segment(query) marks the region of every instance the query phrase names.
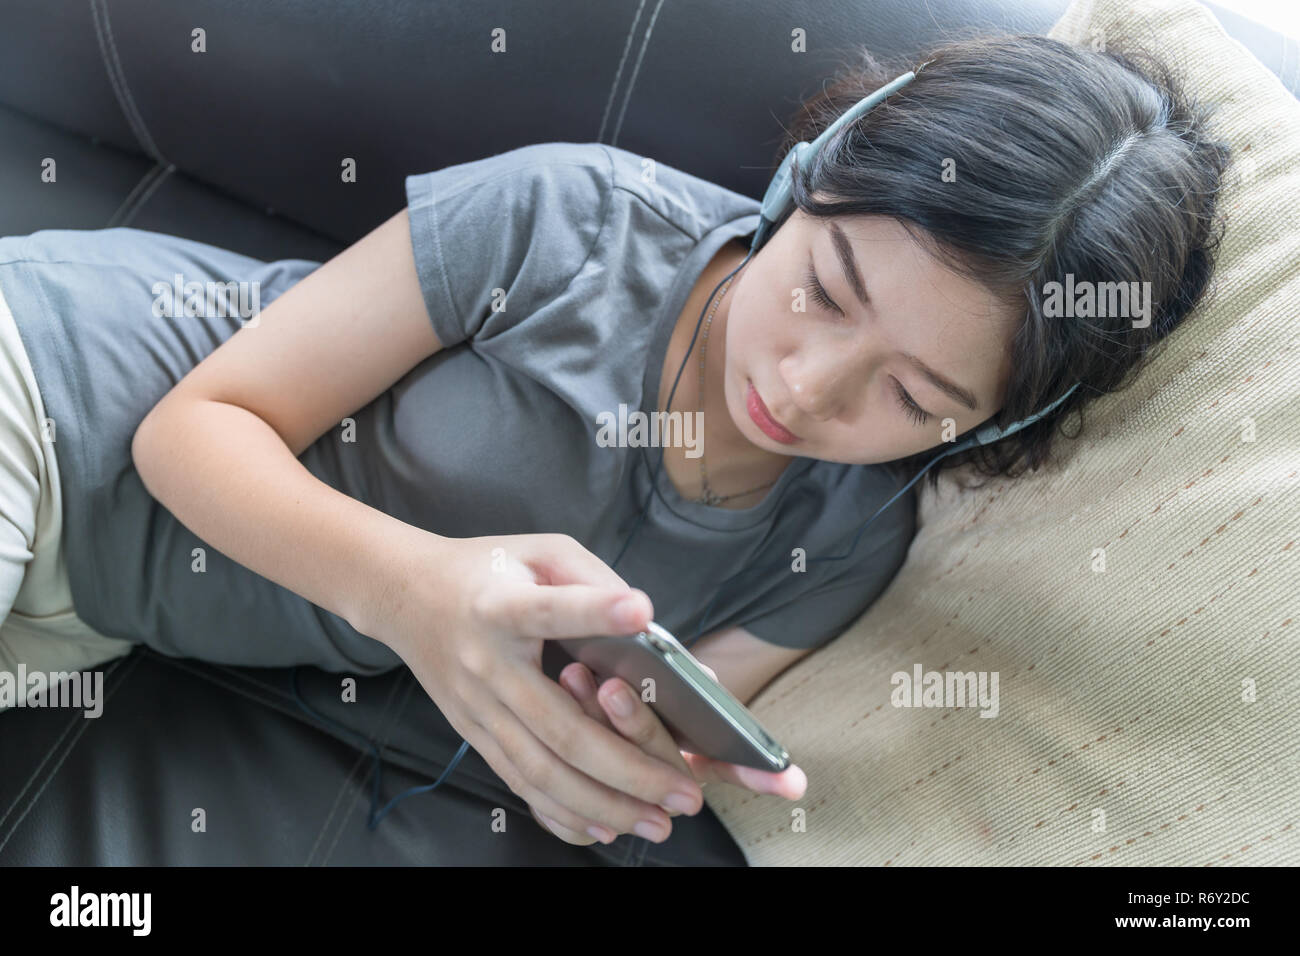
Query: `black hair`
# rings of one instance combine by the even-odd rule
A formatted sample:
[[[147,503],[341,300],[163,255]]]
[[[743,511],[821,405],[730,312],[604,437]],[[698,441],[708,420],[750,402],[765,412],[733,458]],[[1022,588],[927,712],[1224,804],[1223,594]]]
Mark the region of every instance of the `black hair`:
[[[984,477],[1016,476],[1047,461],[1058,425],[1067,414],[1079,412],[1090,398],[1128,386],[1155,345],[1177,327],[1200,299],[1210,278],[1225,224],[1214,208],[1230,155],[1227,144],[1209,137],[1206,112],[1186,95],[1166,64],[1145,50],[1091,50],[1037,35],[1023,34],[950,41],[913,60],[881,60],[859,47],[861,63],[841,71],[801,108],[787,130],[773,166],[799,141],[811,141],[860,99],[907,70],[918,71],[914,79],[839,133],[806,169],[794,168],[792,189],[795,206],[811,216],[879,215],[893,217],[941,264],[980,283],[1022,318],[1012,348],[1012,370],[1001,409],[988,420],[1003,428],[1041,410],[1077,382],[1081,386],[1051,414],[1000,441],[945,457],[926,474],[934,488],[941,470],[971,463]],[[1044,289],[1050,282],[1066,283],[1068,275],[1097,284],[1150,281],[1150,325],[1134,329],[1130,314],[1073,318],[1044,314]],[[929,450],[885,465],[909,477],[934,458],[942,443]]]

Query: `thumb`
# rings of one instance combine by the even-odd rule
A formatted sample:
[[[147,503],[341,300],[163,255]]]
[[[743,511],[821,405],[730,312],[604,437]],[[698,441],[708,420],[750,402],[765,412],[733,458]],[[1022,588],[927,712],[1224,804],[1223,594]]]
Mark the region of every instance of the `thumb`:
[[[496,592],[500,620],[507,623],[521,637],[548,639],[583,639],[588,637],[624,635],[644,629],[653,615],[648,595],[635,589],[616,589],[577,584],[548,586],[544,585],[506,584],[502,582]],[[623,601],[631,601],[631,612],[623,610]]]
[[[638,589],[612,590],[589,588],[581,588],[592,593],[588,609],[594,613],[592,620],[599,620],[598,624],[581,632],[571,632],[565,636],[578,639],[601,636],[622,636],[636,633],[645,629],[653,618],[653,607],[648,596]],[[578,590],[580,586],[568,585],[569,590]]]
[[[610,625],[617,634],[633,633],[645,629],[653,617],[653,606],[648,596],[641,590],[633,588],[623,592],[616,592],[612,595],[609,607]]]

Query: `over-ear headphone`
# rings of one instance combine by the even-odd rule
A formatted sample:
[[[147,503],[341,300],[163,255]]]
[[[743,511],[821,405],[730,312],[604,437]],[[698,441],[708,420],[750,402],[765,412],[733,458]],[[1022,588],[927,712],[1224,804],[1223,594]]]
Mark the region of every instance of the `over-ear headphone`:
[[[799,142],[787,152],[766,190],[760,209],[760,220],[746,258],[716,285],[702,310],[684,361],[675,378],[667,403],[669,407],[702,325],[707,307],[724,283],[737,273],[768,240],[776,226],[794,207],[791,182],[795,162],[801,171],[810,164],[842,128],[855,121],[890,95],[912,81],[916,73],[908,71],[864,98],[839,117],[811,143]],[[1078,386],[1077,382],[1060,397],[1035,414],[1001,429],[990,422],[977,428],[973,436],[936,456],[859,528],[844,555],[809,558],[809,562],[847,560],[866,528],[941,459],[978,445],[986,445],[1010,435],[1047,415],[1067,399]],[[379,751],[366,739],[375,761],[375,779],[367,827],[373,830],[394,805],[408,796],[436,789],[454,770],[470,745],[464,740],[450,764],[433,784],[409,789],[396,797],[380,812],[376,812],[382,769]],[[770,564],[749,567],[723,581],[701,617],[696,633],[681,644],[688,646],[713,629],[708,623],[709,614],[725,586],[743,575],[758,570],[788,568],[788,560],[783,557]],[[658,493],[658,476],[664,460],[661,454],[636,523],[610,568],[616,568],[642,523],[652,494]],[[300,707],[324,722],[339,725],[308,708],[298,692],[295,667],[291,673],[291,688]],[[352,735],[351,729],[339,727]]]

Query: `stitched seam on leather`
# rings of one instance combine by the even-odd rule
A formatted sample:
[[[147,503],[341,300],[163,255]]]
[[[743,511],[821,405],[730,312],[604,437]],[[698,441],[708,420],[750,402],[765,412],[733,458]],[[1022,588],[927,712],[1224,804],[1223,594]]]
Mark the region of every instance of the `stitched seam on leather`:
[[[80,718],[75,714],[70,717],[68,724],[51,746],[22,787],[13,802],[0,818],[0,825],[2,825],[20,801],[40,772],[41,768],[52,756],[61,741],[74,725],[74,721]],[[126,657],[116,659],[106,671],[106,675],[110,675],[119,668],[127,661],[131,659],[130,654]]]
[[[274,700],[261,698],[256,694],[219,679],[209,669],[219,669],[236,679],[244,681],[260,691],[276,695],[288,701],[293,701],[292,695],[219,664],[207,664],[203,670],[185,664],[186,659],[169,657],[142,645],[142,651],[153,658],[194,675],[293,718],[314,729],[321,730],[320,725],[299,710],[295,702],[293,707],[282,706]],[[494,772],[487,779],[470,772],[463,761],[457,768],[456,773],[467,773],[480,786],[494,790],[501,790],[505,786]],[[414,679],[412,674],[407,668],[390,693],[395,693],[402,685],[402,681]],[[506,788],[507,797],[518,797]],[[358,748],[361,753],[369,754],[364,748]],[[372,742],[375,738],[370,735],[365,735]]]
[[[132,130],[144,151],[156,161],[171,166],[170,162],[163,157],[151,137],[130,93],[112,33],[108,13],[106,0],[90,0],[91,11],[103,62],[115,95]]]
[[[198,677],[241,696],[290,716],[315,729],[321,730],[320,725],[300,712],[295,704],[292,709],[268,698],[273,695],[292,701],[292,695],[233,670],[223,665],[205,662],[205,667],[201,669],[188,664],[186,658],[174,658],[157,652],[145,645],[141,645],[141,651],[151,658]],[[244,682],[267,694],[265,698],[235,684],[233,680],[222,680],[212,670],[219,670],[233,678]],[[390,702],[405,680],[410,691],[414,690],[413,674],[407,668],[390,693]],[[500,786],[499,778],[494,775],[493,779],[484,781],[475,776],[475,781],[485,786],[495,788]],[[391,731],[384,735],[383,746],[387,746]],[[359,753],[364,757],[369,755],[367,750],[358,747]],[[627,854],[624,854],[621,865],[626,865]],[[346,745],[348,741],[339,741]],[[366,735],[373,742],[373,737]]]
[[[33,772],[10,808],[0,820],[1,824],[18,804],[44,766],[52,757],[79,718],[82,722],[82,727],[71,739],[37,791],[32,796],[31,800],[0,843],[0,854],[22,822],[36,805],[44,791],[74,748],[77,742],[89,727],[89,719],[75,714]],[[126,658],[118,658],[115,663],[125,662],[121,668],[121,682],[116,684],[106,695],[104,701],[105,706],[115,696],[126,683],[125,679],[138,664],[140,658],[134,654]],[[105,673],[109,675],[120,668],[110,666]]]
[[[610,145],[616,145],[624,116],[639,74],[639,70],[649,43],[658,14],[665,0],[659,0],[645,32],[635,66],[632,73],[619,115],[618,123],[611,138]]]
[[[627,33],[624,46],[613,82],[610,88],[596,141],[603,142],[604,134],[609,115],[622,74],[636,29],[645,6],[646,0],[641,0],[636,13]]]
[[[106,228],[111,228],[118,225],[128,210],[135,201],[138,194],[144,189],[146,184],[158,175],[158,170],[165,168],[154,162],[146,172],[132,188],[119,206],[107,221]]]
[[[597,842],[586,847],[591,852],[608,861],[608,865],[625,867],[631,865],[630,860],[635,847],[635,840],[640,839],[633,834],[628,834],[629,839],[624,842],[624,848],[619,852],[615,849],[618,845],[618,841],[608,845]]]
[[[636,860],[633,865],[640,866],[644,866],[647,853],[652,844],[643,838],[637,836]]]
[[[387,728],[377,746],[380,764],[382,765],[384,749],[390,736],[399,724],[400,719],[411,699],[413,689],[417,684],[408,670],[398,685],[405,681],[406,686],[402,704],[393,713]],[[327,865],[337,846],[346,822],[346,817],[342,817],[333,841],[322,865]]]
[[[148,649],[149,654],[160,661],[188,671],[195,675],[223,686],[220,681],[211,676],[209,669],[217,669],[232,679],[241,681],[258,691],[281,699],[286,704],[296,704],[291,693],[275,685],[264,683],[227,665],[204,661],[205,669],[199,669],[191,665],[186,667],[182,662],[187,658],[174,658]],[[268,706],[278,706],[274,702],[267,700]]]
[[[358,769],[366,760],[368,755],[363,752],[358,754],[357,759],[343,782],[339,787],[329,813],[321,829],[318,833],[308,854],[302,865],[310,866],[325,830],[337,811]]]
[[[341,804],[343,795],[349,788],[358,767],[370,754],[362,749],[359,754],[358,761],[353,766],[348,775],[341,783],[330,811],[317,834],[307,858],[303,865],[309,865],[338,808]],[[391,687],[384,709],[381,713],[381,728],[384,717],[390,712],[393,702],[406,679],[405,675]],[[321,865],[325,865],[328,855]],[[382,749],[380,753],[382,762]]]
[[[295,701],[292,708],[268,697],[262,697],[227,680],[222,680],[207,670],[185,665],[182,658],[171,658],[165,655],[155,654],[156,659],[208,681],[218,686],[298,720],[302,723],[324,733],[328,734],[315,719],[299,710]],[[272,691],[289,701],[293,701],[293,696],[285,692],[277,691],[250,678],[243,677],[244,680],[261,690]],[[340,740],[346,745],[356,747],[364,754],[367,750],[345,740]],[[373,740],[371,735],[358,730],[357,734]],[[394,686],[401,687],[401,680]],[[226,671],[234,676],[243,676]],[[220,665],[207,665],[211,667]]]
[[[162,183],[176,168],[171,165],[163,166],[155,164],[135,186],[109,220],[106,228],[123,227],[128,225]]]
[[[258,696],[245,688],[240,687],[228,680],[223,680],[209,672],[180,663],[181,659],[168,658],[165,654],[158,656],[169,665],[192,675],[208,681],[231,692],[274,709],[282,713],[299,719],[304,723],[309,723],[314,727],[318,726],[313,721],[309,721],[308,716],[276,701]]]
[[[403,676],[406,686],[402,703],[394,713],[388,729],[384,734],[377,747],[380,762],[382,766],[384,752],[390,737],[395,729],[399,726],[401,718],[405,712],[412,698],[414,689],[418,685],[410,671]],[[322,865],[327,865],[335,850],[344,828],[341,824],[336,832],[334,840]]]
[[[633,860],[637,847],[637,840],[641,838],[634,835],[630,835],[627,851],[621,863],[623,867],[636,865]]]

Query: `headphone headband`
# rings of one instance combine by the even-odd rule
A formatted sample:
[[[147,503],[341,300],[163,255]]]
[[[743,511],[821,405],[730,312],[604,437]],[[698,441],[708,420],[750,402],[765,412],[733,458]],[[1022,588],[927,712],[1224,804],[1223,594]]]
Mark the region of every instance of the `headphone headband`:
[[[765,242],[772,228],[793,206],[791,182],[793,164],[797,158],[800,168],[805,168],[842,128],[858,119],[881,102],[889,95],[907,85],[916,75],[910,70],[862,99],[838,118],[811,143],[802,141],[794,145],[786,154],[766,190],[760,210],[760,222],[750,249],[755,252]]]
[[[999,429],[996,425],[989,423],[977,429],[975,435],[975,443],[982,445],[991,443],[1009,435],[1042,418],[1066,400],[1078,387],[1079,383],[1075,383],[1060,397],[1036,413],[1003,429]]]

